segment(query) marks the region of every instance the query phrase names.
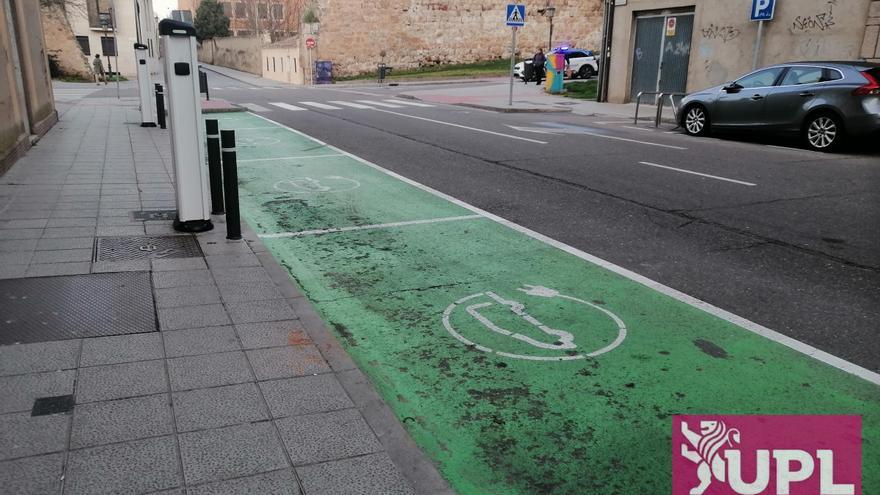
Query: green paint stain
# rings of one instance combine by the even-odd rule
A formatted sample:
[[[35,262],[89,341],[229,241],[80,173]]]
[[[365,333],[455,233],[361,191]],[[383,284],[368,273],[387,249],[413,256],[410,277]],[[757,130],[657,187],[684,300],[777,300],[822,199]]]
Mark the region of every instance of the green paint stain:
[[[265,240],[267,247],[290,272],[420,446],[432,457],[457,492],[480,494],[585,493],[667,493],[671,483],[671,415],[678,414],[858,414],[863,416],[863,484],[866,493],[880,490],[880,452],[880,388],[828,366],[613,273],[488,220],[471,220]],[[470,212],[377,171],[347,156],[240,163],[241,197],[245,215],[257,231],[264,234],[367,225],[465,215]],[[260,131],[282,139],[272,147],[239,148],[239,160],[335,153],[309,139],[284,129]],[[619,346],[601,355],[561,361],[537,361],[500,355],[573,357],[606,348],[619,336],[620,328],[610,313],[625,323],[627,335]],[[252,115],[236,116],[235,123],[220,117],[223,127],[259,127],[271,124]],[[576,300],[537,294],[529,286],[544,286]],[[485,352],[456,338],[443,322],[445,312],[450,327],[466,340],[497,352]],[[490,330],[475,314],[510,334]],[[565,348],[567,332],[577,348]],[[353,179],[359,187],[340,190]],[[512,334],[530,338],[537,346]]]

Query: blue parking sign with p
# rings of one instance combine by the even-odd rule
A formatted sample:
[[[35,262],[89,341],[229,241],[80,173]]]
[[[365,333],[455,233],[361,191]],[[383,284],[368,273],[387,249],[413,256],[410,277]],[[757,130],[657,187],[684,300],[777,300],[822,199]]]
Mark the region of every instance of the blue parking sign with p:
[[[774,12],[776,0],[752,0],[752,3],[750,16],[750,20],[755,21],[763,21],[772,20]]]
[[[519,4],[508,4],[506,11],[506,26],[525,26],[525,5]]]

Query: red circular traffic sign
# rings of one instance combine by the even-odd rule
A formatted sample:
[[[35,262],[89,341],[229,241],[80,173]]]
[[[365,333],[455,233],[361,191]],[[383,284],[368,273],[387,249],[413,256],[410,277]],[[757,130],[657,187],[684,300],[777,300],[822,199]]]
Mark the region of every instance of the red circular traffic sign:
[[[307,48],[315,48],[316,44],[316,43],[315,39],[310,37],[311,38],[307,38],[305,42]]]

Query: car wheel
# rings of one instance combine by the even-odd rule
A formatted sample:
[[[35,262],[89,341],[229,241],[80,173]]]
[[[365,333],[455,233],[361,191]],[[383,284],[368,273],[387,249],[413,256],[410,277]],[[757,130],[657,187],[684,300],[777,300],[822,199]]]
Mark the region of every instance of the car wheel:
[[[687,134],[695,136],[704,136],[708,134],[710,125],[708,113],[703,105],[692,105],[685,110],[683,119],[682,126]]]
[[[840,120],[834,115],[830,113],[820,113],[809,116],[805,123],[803,133],[803,137],[806,145],[811,149],[817,151],[830,152],[839,148],[844,138],[844,131]]]
[[[580,69],[578,73],[578,76],[583,79],[587,79],[591,78],[594,74],[592,67],[588,65],[583,65]]]

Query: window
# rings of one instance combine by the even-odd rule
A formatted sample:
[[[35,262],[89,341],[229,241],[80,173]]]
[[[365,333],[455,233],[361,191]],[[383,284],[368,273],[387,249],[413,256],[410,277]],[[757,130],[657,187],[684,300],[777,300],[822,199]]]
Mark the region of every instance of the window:
[[[773,86],[780,73],[782,72],[783,68],[778,67],[762,70],[751,74],[739,80],[736,83],[743,88],[756,88]]]
[[[102,53],[105,56],[113,56],[117,55],[116,52],[116,48],[115,39],[112,37],[101,37]]]
[[[258,4],[258,15],[260,19],[267,19],[268,17],[268,8],[267,4],[263,3],[259,3],[261,4]]]
[[[232,7],[231,3],[227,2],[222,2],[219,4],[221,4],[223,11],[224,15],[228,18],[232,18]]]
[[[80,46],[84,54],[87,56],[91,55],[89,37],[87,36],[76,36],[76,39]]]
[[[281,4],[273,4],[272,7],[272,13],[273,19],[278,20],[283,20],[284,18],[284,6]]]
[[[240,19],[244,19],[248,17],[247,12],[247,7],[245,3],[241,2],[237,2],[235,5],[235,17]]]
[[[782,86],[808,84],[820,82],[823,80],[823,76],[824,70],[819,67],[812,67],[796,66],[794,67],[790,67],[781,84]]]
[[[833,69],[824,69],[823,77],[822,82],[839,80],[843,78],[842,74],[838,71]]]

